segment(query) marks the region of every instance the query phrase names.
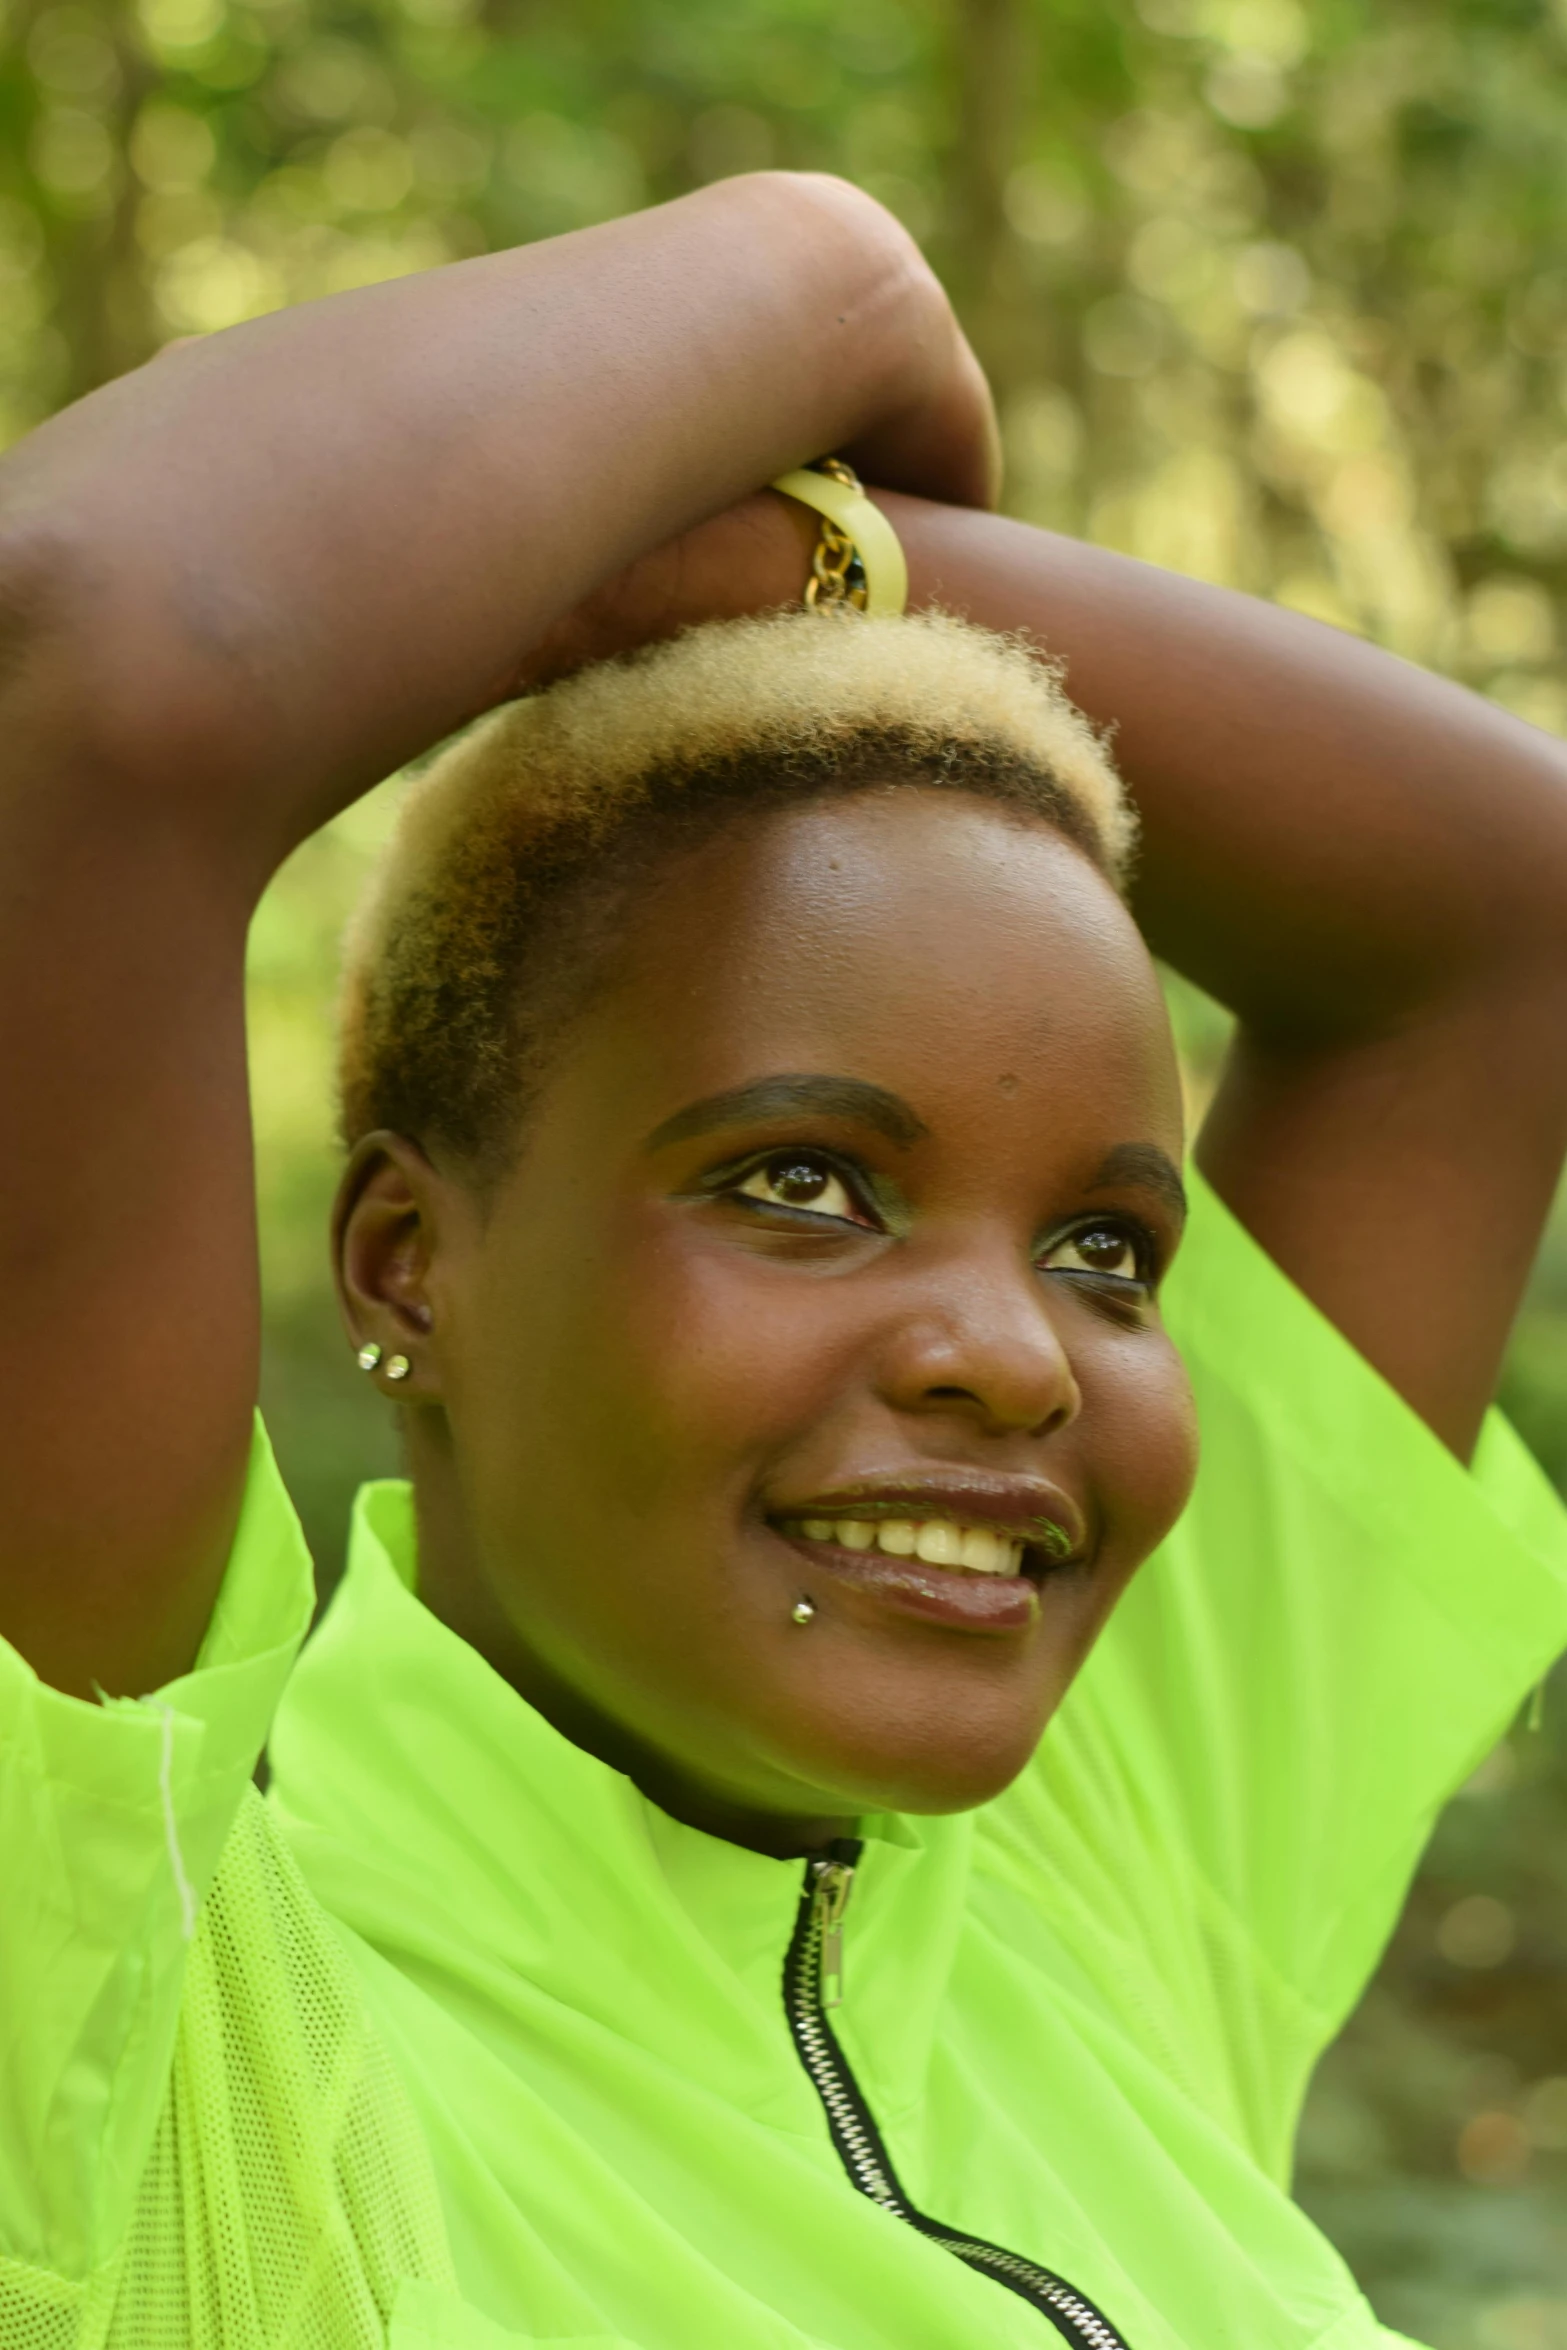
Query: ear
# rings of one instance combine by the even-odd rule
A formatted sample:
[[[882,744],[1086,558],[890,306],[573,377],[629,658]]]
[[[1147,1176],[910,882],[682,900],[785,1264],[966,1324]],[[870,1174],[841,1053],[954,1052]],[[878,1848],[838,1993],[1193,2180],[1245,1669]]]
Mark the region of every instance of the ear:
[[[338,1187],[331,1224],[334,1277],[345,1328],[355,1352],[375,1346],[380,1357],[366,1367],[383,1393],[395,1400],[429,1402],[439,1399],[439,1379],[431,1340],[435,1327],[432,1272],[450,1187],[417,1144],[388,1130],[369,1134],[356,1145]]]

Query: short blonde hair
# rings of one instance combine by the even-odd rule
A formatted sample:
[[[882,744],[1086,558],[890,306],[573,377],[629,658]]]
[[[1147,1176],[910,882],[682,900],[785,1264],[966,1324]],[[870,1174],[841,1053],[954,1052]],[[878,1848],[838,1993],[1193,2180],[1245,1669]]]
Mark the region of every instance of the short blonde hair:
[[[589,669],[482,719],[411,785],[392,844],[348,935],[340,1027],[340,1118],[345,1143],[386,1126],[481,1159],[509,1137],[545,1069],[553,1039],[590,993],[628,900],[656,864],[744,815],[892,784],[954,789],[999,802],[1062,831],[1118,887],[1125,881],[1135,822],[1102,740],[1064,695],[1058,670],[1027,644],[937,612],[882,620],[790,610],[694,628],[673,640]]]

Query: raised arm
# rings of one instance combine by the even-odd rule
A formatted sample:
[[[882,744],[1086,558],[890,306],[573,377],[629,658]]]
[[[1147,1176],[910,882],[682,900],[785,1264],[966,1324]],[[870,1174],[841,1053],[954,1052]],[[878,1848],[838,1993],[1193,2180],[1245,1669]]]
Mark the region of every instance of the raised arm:
[[[1134,902],[1153,947],[1238,1014],[1238,1034],[1197,1151],[1205,1172],[1258,1239],[1455,1451],[1468,1454],[1490,1395],[1567,1145],[1567,749],[1475,696],[1306,618],[1016,523],[894,496],[882,498],[909,551],[912,602],[942,604],[998,629],[1025,629],[1067,665],[1069,691],[1093,717],[1108,724],[1145,828]],[[755,608],[800,593],[802,511],[766,494],[648,560],[581,616],[556,655],[563,660],[709,612]]]
[[[64,413],[0,463],[0,1283],[0,1629],[61,1688],[145,1691],[191,1662],[209,1611],[239,1499],[256,1378],[257,1298],[243,1028],[243,954],[248,914],[278,859],[336,807],[501,693],[530,642],[616,569],[825,445],[854,444],[881,476],[946,497],[985,498],[994,460],[984,388],[932,278],[888,215],[840,183],[761,175],[595,231],[286,312],[167,356]]]

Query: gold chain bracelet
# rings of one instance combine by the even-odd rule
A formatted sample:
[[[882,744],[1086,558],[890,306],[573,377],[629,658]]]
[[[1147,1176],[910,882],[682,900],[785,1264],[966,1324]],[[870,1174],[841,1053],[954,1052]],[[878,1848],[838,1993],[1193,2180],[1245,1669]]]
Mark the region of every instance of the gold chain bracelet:
[[[804,591],[804,602],[812,609],[835,609],[846,605],[864,611],[867,591],[864,567],[853,539],[832,518],[822,515],[818,541],[812,557],[812,575]],[[841,459],[828,457],[808,469],[840,483],[852,491],[863,494],[863,487],[853,469]]]
[[[827,457],[775,479],[772,488],[812,509],[821,518],[819,536],[803,598],[807,607],[824,612],[860,612],[877,619],[895,616],[906,610],[908,588],[907,567],[902,548],[888,518],[865,492],[853,468],[838,457]]]

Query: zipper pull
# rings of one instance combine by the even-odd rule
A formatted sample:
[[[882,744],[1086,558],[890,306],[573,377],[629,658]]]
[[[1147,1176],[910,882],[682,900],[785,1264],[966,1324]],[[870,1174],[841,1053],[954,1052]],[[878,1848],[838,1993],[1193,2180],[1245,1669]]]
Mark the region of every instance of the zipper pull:
[[[813,1904],[819,1926],[820,1972],[820,1997],[823,2008],[836,2008],[843,2003],[843,1919],[852,1890],[859,1845],[845,1843],[844,1848],[853,1858],[834,1858],[814,1864]]]

